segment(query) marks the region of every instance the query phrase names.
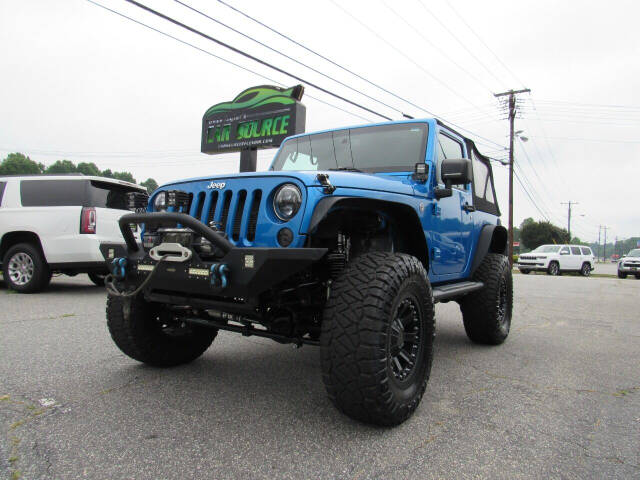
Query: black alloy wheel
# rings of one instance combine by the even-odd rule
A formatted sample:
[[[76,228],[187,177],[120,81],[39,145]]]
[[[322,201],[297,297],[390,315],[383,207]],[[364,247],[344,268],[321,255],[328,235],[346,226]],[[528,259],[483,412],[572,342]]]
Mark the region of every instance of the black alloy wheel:
[[[417,304],[415,299],[411,297],[407,297],[399,303],[395,311],[393,320],[390,326],[390,333],[388,337],[388,350],[389,366],[396,381],[403,382],[413,374],[420,351],[422,337],[420,316]]]

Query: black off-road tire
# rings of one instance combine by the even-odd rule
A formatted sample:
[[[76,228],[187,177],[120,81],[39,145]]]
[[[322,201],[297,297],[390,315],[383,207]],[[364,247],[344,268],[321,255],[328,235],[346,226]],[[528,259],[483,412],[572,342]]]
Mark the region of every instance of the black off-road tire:
[[[329,397],[338,409],[354,419],[369,423],[386,426],[398,425],[410,417],[416,409],[425,391],[431,369],[435,331],[433,297],[426,271],[418,259],[409,255],[373,251],[354,258],[332,285],[330,296],[324,311],[320,342],[323,379]]]
[[[555,261],[553,261],[549,263],[547,270],[547,274],[554,276],[560,276],[561,272],[560,271],[559,263]]]
[[[100,287],[104,287],[105,285],[105,279],[107,275],[108,274],[103,274],[92,272],[90,272],[87,274],[89,278],[96,286]]]
[[[627,275],[627,273],[621,272],[619,269],[617,273],[618,278],[622,279],[626,279]]]
[[[186,325],[187,326],[164,327],[160,317],[162,313],[158,305],[148,303],[137,297],[131,300],[129,315],[125,315],[124,306],[125,301],[120,297],[108,295],[106,309],[107,325],[112,338],[121,351],[135,360],[151,365],[161,367],[169,367],[189,363],[203,354],[212,343],[217,334],[217,330],[205,327]]]
[[[513,300],[513,283],[508,258],[502,255],[489,252],[474,274],[474,280],[484,282],[484,287],[462,298],[460,305],[463,316],[464,327],[468,337],[471,341],[481,344],[497,345],[503,343],[508,336],[511,324]]]
[[[580,271],[580,275],[586,277],[590,276],[591,272],[591,266],[588,262],[584,262],[582,266]]]
[[[3,259],[3,274],[4,280],[8,288],[21,293],[35,293],[44,290],[50,282],[52,275],[51,271],[41,251],[37,246],[27,243],[21,243],[13,246],[8,249]],[[29,281],[23,284],[18,284],[13,281],[9,272],[11,259],[20,254],[25,255],[32,261],[33,270]]]
[[[635,274],[635,278],[638,279],[640,279],[640,274]]]

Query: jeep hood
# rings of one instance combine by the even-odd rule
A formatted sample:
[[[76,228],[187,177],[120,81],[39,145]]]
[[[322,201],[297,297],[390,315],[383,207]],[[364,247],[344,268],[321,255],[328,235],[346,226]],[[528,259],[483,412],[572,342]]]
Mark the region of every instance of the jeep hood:
[[[268,171],[266,172],[255,172],[237,173],[198,177],[176,181],[161,185],[159,188],[165,188],[169,186],[176,187],[183,184],[206,181],[223,181],[227,179],[241,180],[245,178],[247,182],[259,182],[261,178],[271,178],[275,177],[290,178],[295,178],[302,182],[305,186],[323,188],[317,178],[318,173],[328,174],[330,183],[337,188],[350,188],[413,195],[414,190],[408,173],[380,173],[374,174],[344,171]]]

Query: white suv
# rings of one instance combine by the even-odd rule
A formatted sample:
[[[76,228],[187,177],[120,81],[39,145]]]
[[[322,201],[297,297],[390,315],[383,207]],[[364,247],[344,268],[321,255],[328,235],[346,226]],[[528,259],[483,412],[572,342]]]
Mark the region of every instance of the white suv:
[[[635,275],[636,279],[640,279],[640,248],[638,249],[634,249],[632,250],[618,262],[618,278],[625,278],[629,275]]]
[[[53,273],[75,274],[88,273],[92,281],[98,285],[103,284],[107,267],[98,246],[103,242],[124,242],[117,223],[119,218],[128,211],[126,194],[130,192],[146,192],[144,187],[127,182],[107,178],[79,175],[67,176],[38,175],[34,176],[0,176],[0,258],[4,280],[9,288],[19,292],[29,293],[42,290],[47,286]]]
[[[517,266],[522,273],[527,274],[531,271],[537,270],[546,272],[551,275],[559,275],[563,272],[568,271],[580,272],[581,275],[588,276],[594,270],[595,258],[592,251],[589,247],[578,245],[543,245],[530,252],[519,256]]]

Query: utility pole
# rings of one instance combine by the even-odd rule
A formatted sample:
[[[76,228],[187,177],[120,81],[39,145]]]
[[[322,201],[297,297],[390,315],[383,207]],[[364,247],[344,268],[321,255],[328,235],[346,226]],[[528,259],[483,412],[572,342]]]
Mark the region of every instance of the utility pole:
[[[569,242],[571,242],[571,209],[572,205],[577,205],[580,203],[576,202],[569,201],[567,202],[561,202],[562,205],[568,205],[568,224]]]
[[[494,94],[496,98],[508,96],[509,121],[510,129],[509,162],[509,203],[508,226],[508,248],[510,265],[513,266],[513,178],[514,156],[514,140],[515,136],[514,129],[514,123],[516,115],[516,95],[522,93],[526,93],[530,92],[530,89],[523,89],[519,90],[510,90],[505,92]]]
[[[606,260],[606,253],[607,235],[607,229],[610,227],[604,226],[603,225],[604,235],[603,256],[603,262],[607,261]]]
[[[602,225],[599,225],[598,244],[598,259],[602,258],[601,257],[601,235]]]

